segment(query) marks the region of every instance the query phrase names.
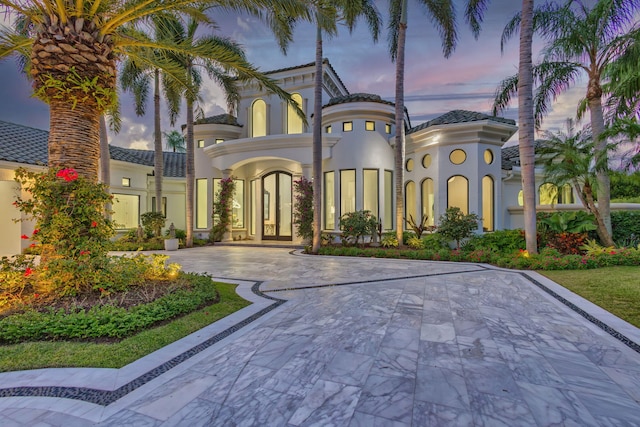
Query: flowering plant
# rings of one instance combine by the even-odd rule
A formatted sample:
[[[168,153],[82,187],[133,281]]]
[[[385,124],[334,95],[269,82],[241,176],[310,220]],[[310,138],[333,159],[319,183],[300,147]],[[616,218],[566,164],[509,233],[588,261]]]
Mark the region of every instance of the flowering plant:
[[[361,211],[350,212],[341,216],[339,222],[339,226],[342,232],[342,239],[343,243],[352,243],[358,245],[361,236],[372,235],[376,232],[377,224],[377,218],[367,210],[363,210]]]
[[[294,181],[295,199],[295,203],[293,215],[294,223],[297,227],[297,235],[306,240],[311,240],[313,237],[313,188],[312,183],[313,182],[302,176],[299,180]]]
[[[214,199],[213,206],[212,221],[213,225],[210,234],[209,239],[211,242],[220,241],[231,222],[232,218],[231,211],[233,197],[235,193],[235,183],[233,177],[220,179],[220,188],[216,193]]]

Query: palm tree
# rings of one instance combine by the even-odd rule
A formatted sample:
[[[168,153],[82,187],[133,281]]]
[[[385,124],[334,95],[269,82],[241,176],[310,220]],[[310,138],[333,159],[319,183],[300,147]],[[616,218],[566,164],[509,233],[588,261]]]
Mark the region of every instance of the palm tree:
[[[185,141],[183,134],[175,130],[168,132],[162,132],[166,140],[166,148],[171,150],[175,153],[176,152],[182,153],[186,152]]]
[[[150,86],[153,86],[154,140],[154,164],[155,212],[162,212],[162,186],[164,162],[162,144],[161,116],[160,105],[162,91],[168,107],[171,126],[175,125],[175,121],[179,113],[181,98],[179,88],[187,85],[186,80],[181,80],[182,74],[174,76],[153,65],[153,57],[163,54],[154,49],[148,49],[147,54],[127,58],[124,62],[120,76],[120,83],[123,90],[132,92],[134,96],[135,110],[138,117],[146,114],[147,101],[149,97]],[[157,15],[152,18],[154,31],[154,39],[148,38],[153,43],[161,43],[166,40],[174,42],[171,38],[172,32],[171,27],[178,21],[169,15]],[[151,57],[152,63],[146,62]],[[161,61],[162,57],[156,59]]]
[[[375,41],[377,41],[381,19],[373,0],[317,0],[314,5],[316,10],[315,16],[316,30],[315,70],[314,91],[314,114],[312,143],[313,205],[313,226],[312,253],[317,254],[321,246],[322,180],[322,97],[323,57],[323,32],[330,36],[336,35],[336,21],[344,21],[351,32],[358,18],[363,16],[366,21]]]
[[[604,221],[595,201],[595,189],[597,185],[596,172],[599,168],[594,155],[594,141],[589,131],[575,131],[572,120],[567,120],[567,132],[546,132],[539,148],[540,162],[544,167],[546,179],[560,187],[568,183],[572,186],[584,207],[596,218],[597,233],[602,243],[606,246],[614,246],[613,240],[605,225]]]
[[[400,246],[403,242],[404,192],[405,133],[404,79],[408,0],[389,0],[389,44],[391,57],[396,63],[395,108],[395,168],[396,235]],[[418,2],[428,14],[440,33],[443,51],[445,58],[449,57],[455,48],[457,35],[455,20],[455,10],[453,0],[432,1],[428,0],[419,0]],[[478,36],[483,13],[489,0],[468,0],[465,17],[476,37]]]
[[[168,2],[156,0],[124,2],[113,0],[87,0],[67,1],[41,0],[37,2],[25,2],[18,0],[7,0],[2,2],[6,10],[27,22],[22,29],[0,29],[0,59],[15,54],[30,58],[29,71],[33,82],[34,94],[50,105],[49,162],[50,167],[73,167],[82,175],[97,181],[100,152],[99,145],[99,117],[114,102],[116,95],[116,63],[118,59],[139,54],[142,48],[168,52],[198,55],[173,42],[152,43],[133,27],[148,18],[163,12],[187,13],[198,20],[206,18],[201,11],[194,8],[193,0],[176,0]],[[206,3],[238,11],[247,11],[261,15],[278,12],[277,18],[283,20],[288,16],[298,16],[306,11],[304,2],[300,0],[240,0],[233,2],[211,0]],[[165,61],[157,61],[158,68],[170,73],[172,65]],[[251,73],[259,74],[252,66]]]
[[[542,62],[533,68],[533,75],[538,87],[534,102],[536,127],[540,125],[543,115],[548,111],[551,100],[572,86],[582,75],[586,75],[588,79],[586,98],[594,141],[594,148],[599,169],[597,173],[598,187],[598,208],[609,233],[611,233],[610,206],[610,185],[608,173],[608,164],[607,141],[601,135],[605,129],[603,102],[603,86],[606,66],[620,57],[634,53],[638,55],[638,49],[630,49],[640,36],[640,25],[636,21],[636,15],[640,8],[640,3],[636,0],[600,0],[590,9],[582,1],[570,0],[564,6],[544,5],[534,10],[534,27],[547,41]],[[512,77],[502,82],[494,103],[494,109],[501,109],[506,107],[512,95],[517,92],[519,82],[517,77]],[[503,40],[510,37],[520,17],[516,15],[507,26],[503,35]],[[634,56],[631,60],[638,64],[640,57]]]

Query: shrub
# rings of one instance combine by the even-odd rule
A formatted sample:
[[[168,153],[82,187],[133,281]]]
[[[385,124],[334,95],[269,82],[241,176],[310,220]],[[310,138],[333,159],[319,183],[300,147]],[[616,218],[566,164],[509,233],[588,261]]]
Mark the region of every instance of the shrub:
[[[165,226],[166,220],[161,212],[147,212],[141,215],[141,221],[146,237],[149,238],[154,236],[157,237],[161,237],[161,229]]]
[[[176,227],[175,232],[175,238],[176,238],[184,242],[186,238],[186,231],[182,229],[177,229]],[[168,228],[165,232],[165,236],[169,237],[170,235],[170,231]]]
[[[339,227],[342,232],[342,239],[343,243],[358,244],[361,237],[368,235],[370,236],[376,232],[377,224],[377,218],[367,210],[362,210],[360,211],[350,212],[345,214],[340,217]]]
[[[386,233],[382,238],[381,242],[381,246],[387,248],[396,248],[398,247],[398,243],[397,236],[393,233]]]
[[[583,233],[597,229],[594,215],[588,213],[583,211],[565,211],[561,212],[556,212],[547,217],[541,217],[538,223],[540,227],[539,231],[543,232],[568,233]]]
[[[445,213],[440,218],[440,223],[438,227],[438,232],[450,239],[456,241],[457,248],[460,249],[460,241],[472,235],[474,230],[478,229],[478,222],[480,219],[475,213],[465,215],[458,207],[452,207],[447,209]]]
[[[586,242],[588,238],[587,233],[582,233],[560,232],[562,233],[549,232],[547,236],[547,247],[557,249],[560,253],[568,255],[569,254],[581,254],[581,248]]]
[[[487,250],[491,250],[503,253],[517,252],[526,248],[524,233],[523,230],[499,230],[492,232],[473,236],[462,246],[465,251]]]
[[[298,180],[294,181],[295,201],[293,216],[293,222],[297,227],[297,235],[303,239],[308,241],[313,238],[313,187],[312,182],[304,177],[302,177]]]
[[[434,233],[425,235],[421,237],[422,243],[422,247],[426,249],[435,250],[439,250],[444,248],[447,249],[449,248],[449,240],[439,232]]]
[[[422,240],[416,236],[412,236],[408,239],[407,244],[410,248],[415,249],[422,249],[423,247]]]
[[[640,241],[640,211],[615,211],[611,213],[612,231],[613,231],[612,236],[615,242],[620,246],[637,246]]]

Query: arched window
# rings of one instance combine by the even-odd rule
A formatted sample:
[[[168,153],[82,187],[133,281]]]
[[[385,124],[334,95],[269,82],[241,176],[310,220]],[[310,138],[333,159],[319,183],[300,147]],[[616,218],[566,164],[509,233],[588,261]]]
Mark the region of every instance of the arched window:
[[[468,180],[465,176],[456,175],[448,179],[447,186],[447,208],[454,207],[458,207],[464,214],[468,214]]]
[[[493,178],[487,175],[483,177],[482,182],[482,211],[483,231],[493,231],[494,229],[494,182]]]
[[[253,102],[252,107],[252,115],[251,113],[252,120],[251,125],[252,123],[252,137],[257,137],[266,136],[267,132],[267,123],[266,110],[267,110],[265,101],[261,99],[258,99]]]
[[[413,220],[420,221],[416,217],[416,187],[414,181],[408,181],[405,185],[405,209],[404,218],[409,220],[409,214],[415,219]],[[405,229],[407,226],[406,221],[405,223]]]
[[[421,195],[422,205],[422,213],[423,217],[428,215],[427,225],[431,226],[435,225],[435,196],[434,183],[431,178],[427,178],[422,181]]]
[[[288,104],[287,113],[287,134],[296,134],[303,133],[303,120],[298,115],[292,106]],[[290,96],[302,110],[303,107],[302,101],[302,96],[297,93],[295,93]]]
[[[553,205],[558,203],[558,190],[557,186],[551,183],[543,183],[539,188],[539,205]]]

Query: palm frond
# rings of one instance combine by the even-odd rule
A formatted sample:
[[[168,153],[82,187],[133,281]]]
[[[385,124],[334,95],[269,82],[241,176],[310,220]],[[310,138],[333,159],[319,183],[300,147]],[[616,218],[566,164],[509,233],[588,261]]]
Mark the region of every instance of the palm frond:
[[[496,91],[494,98],[492,110],[492,114],[496,116],[507,108],[513,96],[517,94],[518,82],[518,75],[516,74],[505,79],[501,81]]]
[[[478,39],[481,28],[481,24],[484,18],[484,14],[486,11],[489,0],[468,0],[467,6],[465,12],[465,18],[467,22],[470,26],[473,34],[476,39]]]
[[[397,45],[398,33],[400,25],[402,10],[402,0],[389,0],[389,21],[387,26],[388,32],[388,47],[390,55],[392,62],[395,62],[397,53]]]
[[[445,58],[449,57],[455,49],[457,42],[456,15],[453,0],[422,0],[421,3],[425,6],[426,10],[437,29],[440,35],[443,51]]]
[[[557,99],[560,94],[565,91],[575,83],[581,72],[581,65],[576,63],[566,62],[545,62],[533,67],[534,78],[538,84],[534,100],[534,105],[535,125],[537,129],[541,126],[542,119],[548,112],[551,102]]]

